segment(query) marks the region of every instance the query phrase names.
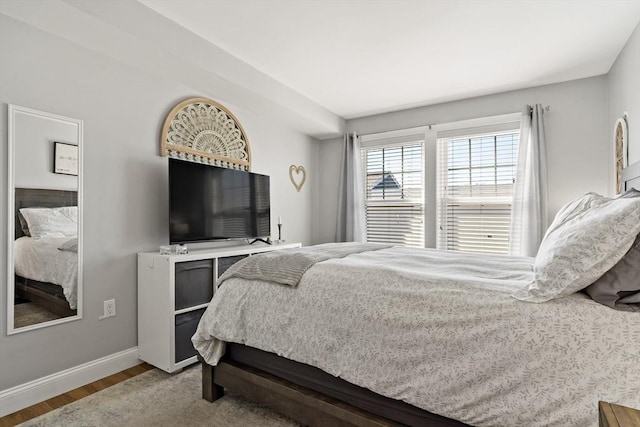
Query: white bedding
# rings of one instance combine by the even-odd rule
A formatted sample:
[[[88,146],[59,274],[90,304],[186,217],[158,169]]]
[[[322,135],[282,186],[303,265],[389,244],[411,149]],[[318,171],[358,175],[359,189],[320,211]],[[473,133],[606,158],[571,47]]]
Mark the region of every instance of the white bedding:
[[[29,279],[56,284],[61,286],[71,309],[77,309],[77,295],[78,257],[76,252],[59,250],[58,247],[69,241],[71,237],[45,237],[36,239],[24,236],[14,240],[14,262],[15,274]]]
[[[596,303],[581,293],[536,305],[511,298],[511,292],[531,282],[533,258],[496,257],[397,247],[321,262],[308,270],[297,288],[257,281],[230,278],[216,293],[192,340],[207,362],[215,365],[224,352],[224,341],[238,342],[305,363],[386,396],[403,401],[432,412],[477,426],[597,426],[597,401],[604,400],[640,408],[640,314],[617,311]]]

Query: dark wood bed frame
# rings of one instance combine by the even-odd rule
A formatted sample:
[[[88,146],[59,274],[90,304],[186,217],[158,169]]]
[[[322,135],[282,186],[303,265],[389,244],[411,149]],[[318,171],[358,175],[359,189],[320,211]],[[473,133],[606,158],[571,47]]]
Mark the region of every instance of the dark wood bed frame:
[[[323,372],[316,368],[286,359],[282,357],[238,344],[231,344],[236,349],[247,349],[251,351],[242,358],[243,362],[236,360],[235,351],[229,352],[214,367],[206,363],[199,357],[202,364],[202,397],[206,400],[212,402],[224,396],[225,391],[240,395],[248,400],[265,404],[277,412],[308,426],[357,426],[361,427],[404,426],[463,427],[468,426],[458,421],[450,419],[374,393]],[[244,363],[247,358],[259,361],[260,357],[251,355],[256,352],[269,355],[272,360],[276,359],[281,373],[288,365],[292,371],[301,366],[307,369],[303,377],[307,377],[311,369],[317,371],[316,376],[329,378],[333,384],[326,388],[329,392],[325,392],[301,385],[304,381],[285,379],[288,375],[277,375]],[[349,389],[363,389],[367,397],[358,400],[355,405],[335,396],[347,394]],[[336,394],[335,383],[347,388]],[[397,407],[410,409],[410,415],[398,411]],[[389,403],[395,408],[388,411]]]
[[[65,297],[61,286],[51,283],[37,281],[15,275],[15,296],[32,302],[62,317],[76,316],[77,310],[71,308]],[[15,188],[15,239],[24,236],[18,216],[19,209],[29,207],[42,207],[47,208],[77,205],[77,191],[41,189]]]
[[[315,426],[349,426],[372,427],[406,425],[399,424],[396,420],[377,415],[334,398],[235,360],[226,354],[215,367],[207,364],[200,358],[202,366],[202,398],[212,402],[222,397],[226,390],[239,394],[252,401],[265,403],[276,411],[306,425]],[[623,172],[624,189],[640,188],[640,161],[627,167]],[[463,423],[421,410],[426,421],[417,425],[441,427],[464,426]]]
[[[203,362],[203,398],[211,402],[223,397],[225,389],[241,395],[249,400],[264,403],[276,411],[306,425],[313,426],[358,426],[367,427],[398,426],[402,425],[391,420],[374,415],[348,404],[301,386],[262,371],[237,362],[225,360],[220,362],[215,368]]]
[[[61,317],[67,317],[77,315],[77,310],[71,309],[69,303],[65,297],[61,286],[45,282],[40,282],[15,275],[15,297],[20,299],[27,300]]]

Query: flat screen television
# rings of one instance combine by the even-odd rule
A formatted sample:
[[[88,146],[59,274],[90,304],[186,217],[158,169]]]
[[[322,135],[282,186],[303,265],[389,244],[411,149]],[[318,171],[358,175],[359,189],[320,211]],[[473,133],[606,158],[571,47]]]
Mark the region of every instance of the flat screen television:
[[[235,239],[252,239],[270,236],[270,181],[269,176],[169,158],[170,244]]]

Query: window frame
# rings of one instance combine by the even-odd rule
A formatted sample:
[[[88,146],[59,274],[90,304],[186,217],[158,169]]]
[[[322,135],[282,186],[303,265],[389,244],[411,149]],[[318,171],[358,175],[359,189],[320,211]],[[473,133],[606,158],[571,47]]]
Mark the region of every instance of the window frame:
[[[501,135],[518,134],[518,140],[515,144],[514,162],[510,165],[517,169],[518,153],[520,138],[520,124],[519,120],[477,127],[453,129],[442,132],[438,132],[436,137],[437,143],[436,202],[436,248],[444,250],[457,250],[450,247],[454,244],[450,239],[448,207],[452,205],[458,205],[471,210],[475,209],[481,212],[486,205],[489,209],[507,205],[510,211],[513,201],[513,190],[515,186],[515,174],[510,196],[447,196],[447,191],[449,164],[448,154],[449,142],[458,139],[472,139],[490,136],[494,137],[494,150],[497,150],[497,142],[495,138]],[[487,239],[485,245],[478,245],[478,249],[466,251],[476,253],[507,254],[508,250],[510,235],[507,235],[507,241],[500,251],[490,250],[491,245]],[[496,154],[493,166],[485,166],[481,168],[492,168],[497,175],[499,165]],[[470,177],[473,169],[470,158],[468,170]],[[461,242],[458,238],[455,243]]]
[[[404,210],[420,209],[420,227],[405,238],[403,242],[397,241],[393,243],[421,247],[425,247],[425,184],[426,180],[425,167],[425,141],[424,128],[415,128],[397,131],[387,132],[381,134],[363,135],[361,139],[361,158],[365,215],[367,241],[369,241],[370,233],[369,210],[370,206],[375,208],[394,207]],[[369,198],[368,183],[367,153],[372,150],[389,149],[420,145],[420,170],[411,170],[420,174],[420,197],[402,197],[395,199],[386,199],[378,200]],[[394,233],[389,233],[389,241],[393,240]],[[385,168],[383,164],[382,179],[385,175]]]

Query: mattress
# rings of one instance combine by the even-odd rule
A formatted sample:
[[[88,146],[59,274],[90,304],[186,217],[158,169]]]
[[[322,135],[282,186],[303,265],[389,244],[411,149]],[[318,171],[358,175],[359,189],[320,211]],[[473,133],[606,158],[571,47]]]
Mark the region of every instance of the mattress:
[[[260,281],[229,279],[219,289],[203,317],[193,338],[195,347],[208,363],[215,365],[225,351],[224,341],[244,344],[312,366],[371,391],[445,417],[478,426],[597,426],[597,401],[605,400],[640,408],[640,317],[635,313],[614,311],[579,293],[538,305],[513,299],[510,294],[531,282],[533,259],[467,254],[434,250],[394,247],[321,262],[307,270],[297,288]]]

